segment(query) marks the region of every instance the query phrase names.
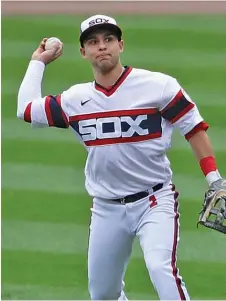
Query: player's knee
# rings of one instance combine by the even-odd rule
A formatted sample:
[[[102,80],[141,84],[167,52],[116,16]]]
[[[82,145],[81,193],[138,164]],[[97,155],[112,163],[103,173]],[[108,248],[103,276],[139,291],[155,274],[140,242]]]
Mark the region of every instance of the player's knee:
[[[150,275],[157,277],[161,277],[162,274],[166,275],[166,273],[168,269],[170,273],[171,267],[171,260],[170,256],[164,252],[158,251],[160,252],[155,252],[155,254],[151,254],[154,252],[150,252],[149,256],[146,257],[146,265]]]
[[[160,275],[164,273],[165,275],[165,269],[166,271],[167,267],[166,263],[162,262],[160,262],[152,263],[154,262],[150,263],[149,262],[148,269],[150,272],[152,274],[158,276],[156,275]]]

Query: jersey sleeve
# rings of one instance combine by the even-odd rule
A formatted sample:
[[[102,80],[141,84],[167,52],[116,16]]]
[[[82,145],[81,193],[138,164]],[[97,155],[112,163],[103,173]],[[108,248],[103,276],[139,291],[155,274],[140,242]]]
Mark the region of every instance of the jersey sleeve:
[[[175,78],[169,76],[163,91],[161,104],[160,107],[160,111],[163,118],[167,120],[177,128],[178,128],[181,134],[188,140],[197,132],[201,130],[207,130],[209,126],[204,121],[195,103],[191,99],[189,95],[183,89]]]
[[[69,128],[69,119],[66,113],[66,107],[64,103],[64,93],[57,95],[49,95],[42,98],[38,98],[28,103],[26,108],[24,112],[24,121],[31,123],[35,127],[41,127],[45,126],[61,128]]]
[[[17,117],[23,120],[32,124],[32,126],[38,127],[51,126],[62,128],[68,128],[69,126],[66,103],[67,101],[67,90],[61,94],[57,95],[50,95],[42,97],[41,89],[41,85],[45,66],[43,62],[35,60],[31,60],[29,64],[23,80],[20,86],[18,94],[17,109]]]

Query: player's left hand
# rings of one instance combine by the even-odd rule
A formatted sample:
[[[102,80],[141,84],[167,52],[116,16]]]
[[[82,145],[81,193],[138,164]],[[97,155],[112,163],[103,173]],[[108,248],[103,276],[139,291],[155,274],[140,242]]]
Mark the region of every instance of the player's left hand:
[[[202,211],[201,212],[198,220],[198,224],[200,224],[206,227],[214,229],[225,234],[226,234],[226,227],[225,223],[226,219],[226,180],[224,179],[219,179],[211,184],[209,189],[205,194],[204,202]],[[214,218],[210,219],[211,215],[213,214]]]

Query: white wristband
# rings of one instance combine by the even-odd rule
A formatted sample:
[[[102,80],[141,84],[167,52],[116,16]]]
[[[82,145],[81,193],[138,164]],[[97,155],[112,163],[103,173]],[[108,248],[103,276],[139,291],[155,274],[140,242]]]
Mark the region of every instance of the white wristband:
[[[222,178],[219,172],[218,171],[218,170],[214,171],[213,171],[209,173],[206,175],[206,179],[209,185],[209,186],[214,182]]]

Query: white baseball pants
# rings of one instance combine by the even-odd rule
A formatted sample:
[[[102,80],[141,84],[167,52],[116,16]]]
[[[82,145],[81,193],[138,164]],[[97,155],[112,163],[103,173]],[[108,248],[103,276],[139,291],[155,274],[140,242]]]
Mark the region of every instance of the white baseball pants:
[[[134,238],[137,236],[143,251],[145,262],[153,285],[158,294],[160,300],[190,300],[184,283],[179,275],[176,265],[176,252],[179,239],[179,215],[177,209],[178,205],[177,200],[177,192],[173,191],[173,185],[166,185],[161,189],[145,198],[132,203],[122,204],[107,200],[95,198],[93,204],[90,229],[88,256],[88,271],[89,289],[91,300],[127,300],[123,290],[124,284],[123,280],[132,249]]]

